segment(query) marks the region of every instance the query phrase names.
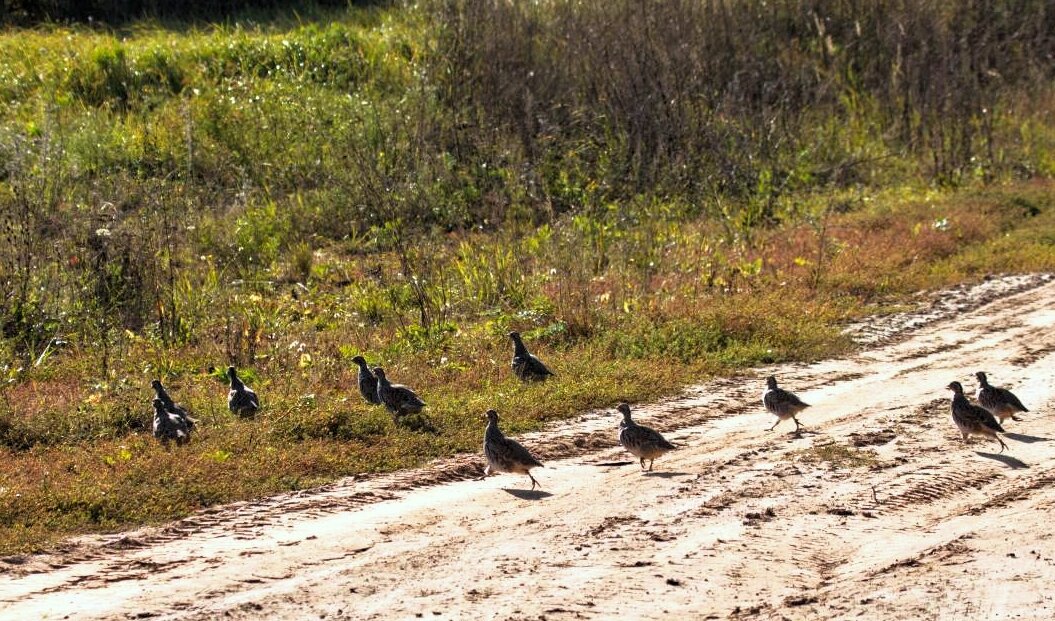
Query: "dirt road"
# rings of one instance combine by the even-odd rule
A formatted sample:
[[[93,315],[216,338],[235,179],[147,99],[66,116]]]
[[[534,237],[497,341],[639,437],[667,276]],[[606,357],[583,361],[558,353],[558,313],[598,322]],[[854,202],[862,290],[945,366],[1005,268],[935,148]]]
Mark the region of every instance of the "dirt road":
[[[657,473],[642,474],[614,444],[618,414],[598,411],[520,440],[546,458],[547,468],[535,472],[546,491],[527,493],[526,477],[506,475],[475,482],[480,463],[475,455],[446,460],[423,470],[344,481],[327,488],[211,510],[163,528],[81,540],[64,552],[0,566],[0,617],[5,619],[256,618],[397,619],[755,618],[1048,619],[1055,617],[1055,421],[1055,280],[1017,276],[951,292],[925,310],[858,326],[859,337],[873,343],[859,355],[807,365],[784,365],[696,387],[675,400],[636,409],[636,420],[660,429],[683,448],[656,462]],[[980,439],[965,447],[951,423],[946,383],[959,379],[973,394],[975,370],[987,370],[993,384],[1011,387],[1032,411],[1007,426],[1008,452]],[[790,421],[767,434],[772,418],[761,409],[762,376],[772,372],[813,407],[799,417],[809,430],[795,438]]]

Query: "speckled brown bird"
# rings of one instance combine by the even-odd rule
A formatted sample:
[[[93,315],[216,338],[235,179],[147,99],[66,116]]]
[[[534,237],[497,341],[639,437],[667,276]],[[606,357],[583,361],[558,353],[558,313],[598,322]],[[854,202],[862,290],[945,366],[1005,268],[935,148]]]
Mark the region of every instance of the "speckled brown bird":
[[[767,431],[772,431],[780,422],[789,418],[795,421],[796,427],[795,432],[798,433],[803,426],[797,419],[797,414],[810,406],[792,393],[778,387],[777,382],[774,376],[767,376],[767,388],[763,395],[763,403],[767,411],[777,416],[777,421]]]
[[[986,373],[980,371],[975,373],[980,385],[976,395],[979,404],[1000,420],[1001,426],[1006,418],[1010,418],[1014,421],[1022,421],[1016,414],[1029,411],[1021,402],[1017,396],[1007,389],[996,387],[989,384]]]
[[[523,342],[521,335],[514,331],[507,334],[514,344],[514,353],[511,363],[511,367],[516,377],[523,381],[544,381],[548,377],[554,375],[539,358],[530,353]]]
[[[358,367],[358,386],[361,394],[368,403],[375,404],[382,404],[377,392],[378,381],[369,368],[365,359],[361,356],[355,356],[352,360]]]
[[[493,409],[486,412],[488,423],[485,430],[483,449],[487,463],[484,473],[485,477],[501,472],[525,474],[529,477],[532,483],[532,491],[536,486],[542,488],[530,473],[531,468],[544,466],[528,450],[516,441],[506,437],[498,427],[499,414]]]
[[[228,399],[228,403],[230,411],[243,418],[253,418],[259,409],[260,405],[259,399],[255,392],[244,384],[244,383],[238,376],[234,366],[228,366],[228,377],[230,381],[230,389]]]
[[[620,403],[616,409],[624,416],[620,424],[619,441],[621,445],[640,460],[641,469],[645,471],[645,459],[649,461],[648,471],[652,471],[653,460],[676,448],[658,432],[651,428],[639,425],[632,420],[630,406],[626,403]]]
[[[153,402],[154,413],[153,424],[153,436],[168,448],[169,441],[175,441],[178,446],[186,444],[190,441],[190,432],[186,420],[177,413],[169,411],[161,399],[155,398]]]
[[[996,433],[1005,431],[991,413],[985,409],[969,402],[964,394],[962,385],[954,380],[946,387],[953,392],[951,407],[953,420],[963,437],[965,444],[971,435],[981,435],[996,440],[1001,446],[1001,453],[1008,447]]]
[[[419,414],[426,404],[415,392],[406,386],[399,384],[393,384],[388,380],[384,369],[376,366],[373,371],[378,383],[377,396],[394,417],[398,418],[410,414]]]

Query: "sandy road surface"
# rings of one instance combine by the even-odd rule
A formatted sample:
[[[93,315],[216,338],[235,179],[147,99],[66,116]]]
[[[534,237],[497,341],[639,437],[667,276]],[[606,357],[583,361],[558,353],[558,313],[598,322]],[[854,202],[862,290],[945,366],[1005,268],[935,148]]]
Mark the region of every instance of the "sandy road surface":
[[[796,439],[790,422],[767,434],[771,419],[759,406],[762,382],[754,375],[694,387],[679,399],[637,409],[637,421],[657,427],[684,448],[658,461],[652,475],[641,474],[613,444],[618,415],[608,412],[589,414],[521,440],[547,458],[547,467],[536,472],[546,492],[527,493],[526,478],[506,474],[483,481],[469,480],[481,467],[474,455],[446,460],[419,471],[345,481],[322,489],[214,509],[162,528],[80,540],[59,553],[0,564],[0,619],[256,618],[397,619],[754,618],[1055,619],[1055,325],[1055,282],[1043,276],[998,279],[940,297],[927,309],[858,327],[870,349],[844,359],[769,368],[813,407],[800,417],[810,430]],[[987,370],[994,384],[1012,387],[1032,412],[1007,426],[1009,450],[1001,456],[995,443],[962,444],[951,423],[945,384],[957,378],[973,391],[975,370]],[[848,454],[849,449],[868,451],[863,465],[835,467],[810,456]]]

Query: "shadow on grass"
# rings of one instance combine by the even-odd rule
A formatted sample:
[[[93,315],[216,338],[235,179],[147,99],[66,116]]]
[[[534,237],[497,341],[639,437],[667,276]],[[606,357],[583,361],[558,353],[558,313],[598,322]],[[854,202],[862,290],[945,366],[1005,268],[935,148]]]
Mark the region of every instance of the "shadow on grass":
[[[1029,468],[1029,465],[1022,461],[1012,456],[1001,454],[976,451],[977,455],[1003,463],[1013,469],[1020,469]]]
[[[540,489],[532,490],[515,489],[507,488],[501,488],[507,493],[515,497],[525,500],[541,500],[553,496],[553,494]]]
[[[1016,433],[1004,433],[1005,438],[1028,444],[1052,441],[1048,438]]]

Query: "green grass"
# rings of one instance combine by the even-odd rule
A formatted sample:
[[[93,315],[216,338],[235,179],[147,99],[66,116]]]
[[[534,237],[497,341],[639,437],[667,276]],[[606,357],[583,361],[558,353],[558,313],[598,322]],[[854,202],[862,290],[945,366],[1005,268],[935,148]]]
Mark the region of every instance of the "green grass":
[[[479,287],[468,287],[450,299],[467,310],[451,314],[455,329],[409,340],[397,319],[371,325],[358,310],[364,302],[360,286],[339,283],[357,268],[359,257],[325,253],[316,259],[336,280],[319,280],[296,300],[282,288],[267,294],[234,294],[231,310],[261,326],[259,336],[239,336],[244,357],[252,338],[259,339],[245,375],[266,404],[256,423],[237,420],[225,411],[226,388],[215,370],[229,358],[225,322],[203,319],[197,331],[214,335],[167,348],[148,335],[122,334],[106,376],[99,373],[96,350],[86,345],[56,350],[42,364],[15,375],[0,395],[0,437],[8,448],[0,457],[0,549],[5,553],[32,551],[73,533],[109,530],[171,519],[208,505],[316,485],[344,475],[412,467],[434,458],[479,448],[483,410],[498,407],[508,433],[520,433],[590,408],[655,399],[710,376],[765,363],[815,359],[847,351],[850,345],[838,332],[841,322],[904,299],[919,289],[978,279],[990,272],[1055,269],[1055,207],[1048,183],[904,201],[897,209],[868,209],[832,220],[833,251],[819,289],[813,290],[810,266],[799,261],[811,243],[808,225],[770,230],[759,241],[762,270],[698,290],[710,227],[706,221],[680,223],[665,233],[676,238],[647,280],[615,261],[591,283],[586,309],[579,307],[579,289],[562,301],[562,277],[548,272],[554,255],[543,251],[534,270],[522,266],[513,271],[531,308],[523,311],[478,310]],[[360,352],[386,366],[392,379],[411,382],[424,397],[438,436],[397,428],[383,411],[363,405],[354,387],[355,371],[349,359]],[[149,379],[162,376],[178,400],[191,407],[202,422],[191,446],[165,451],[149,436]],[[510,328],[521,329],[559,376],[542,385],[520,385],[507,369],[510,348],[503,333]],[[473,235],[480,257],[495,256],[510,240]],[[381,293],[377,311],[389,319],[402,304]],[[465,279],[464,267],[453,261],[438,271],[445,279]],[[465,252],[465,241],[453,240],[435,246],[437,254]],[[836,453],[816,458],[855,466],[861,456]],[[1040,211],[1024,221],[1017,211],[1026,201]],[[578,312],[590,315],[573,333],[568,323]],[[931,224],[939,216],[951,224],[936,234]],[[726,258],[736,265],[747,260],[732,254]]]

